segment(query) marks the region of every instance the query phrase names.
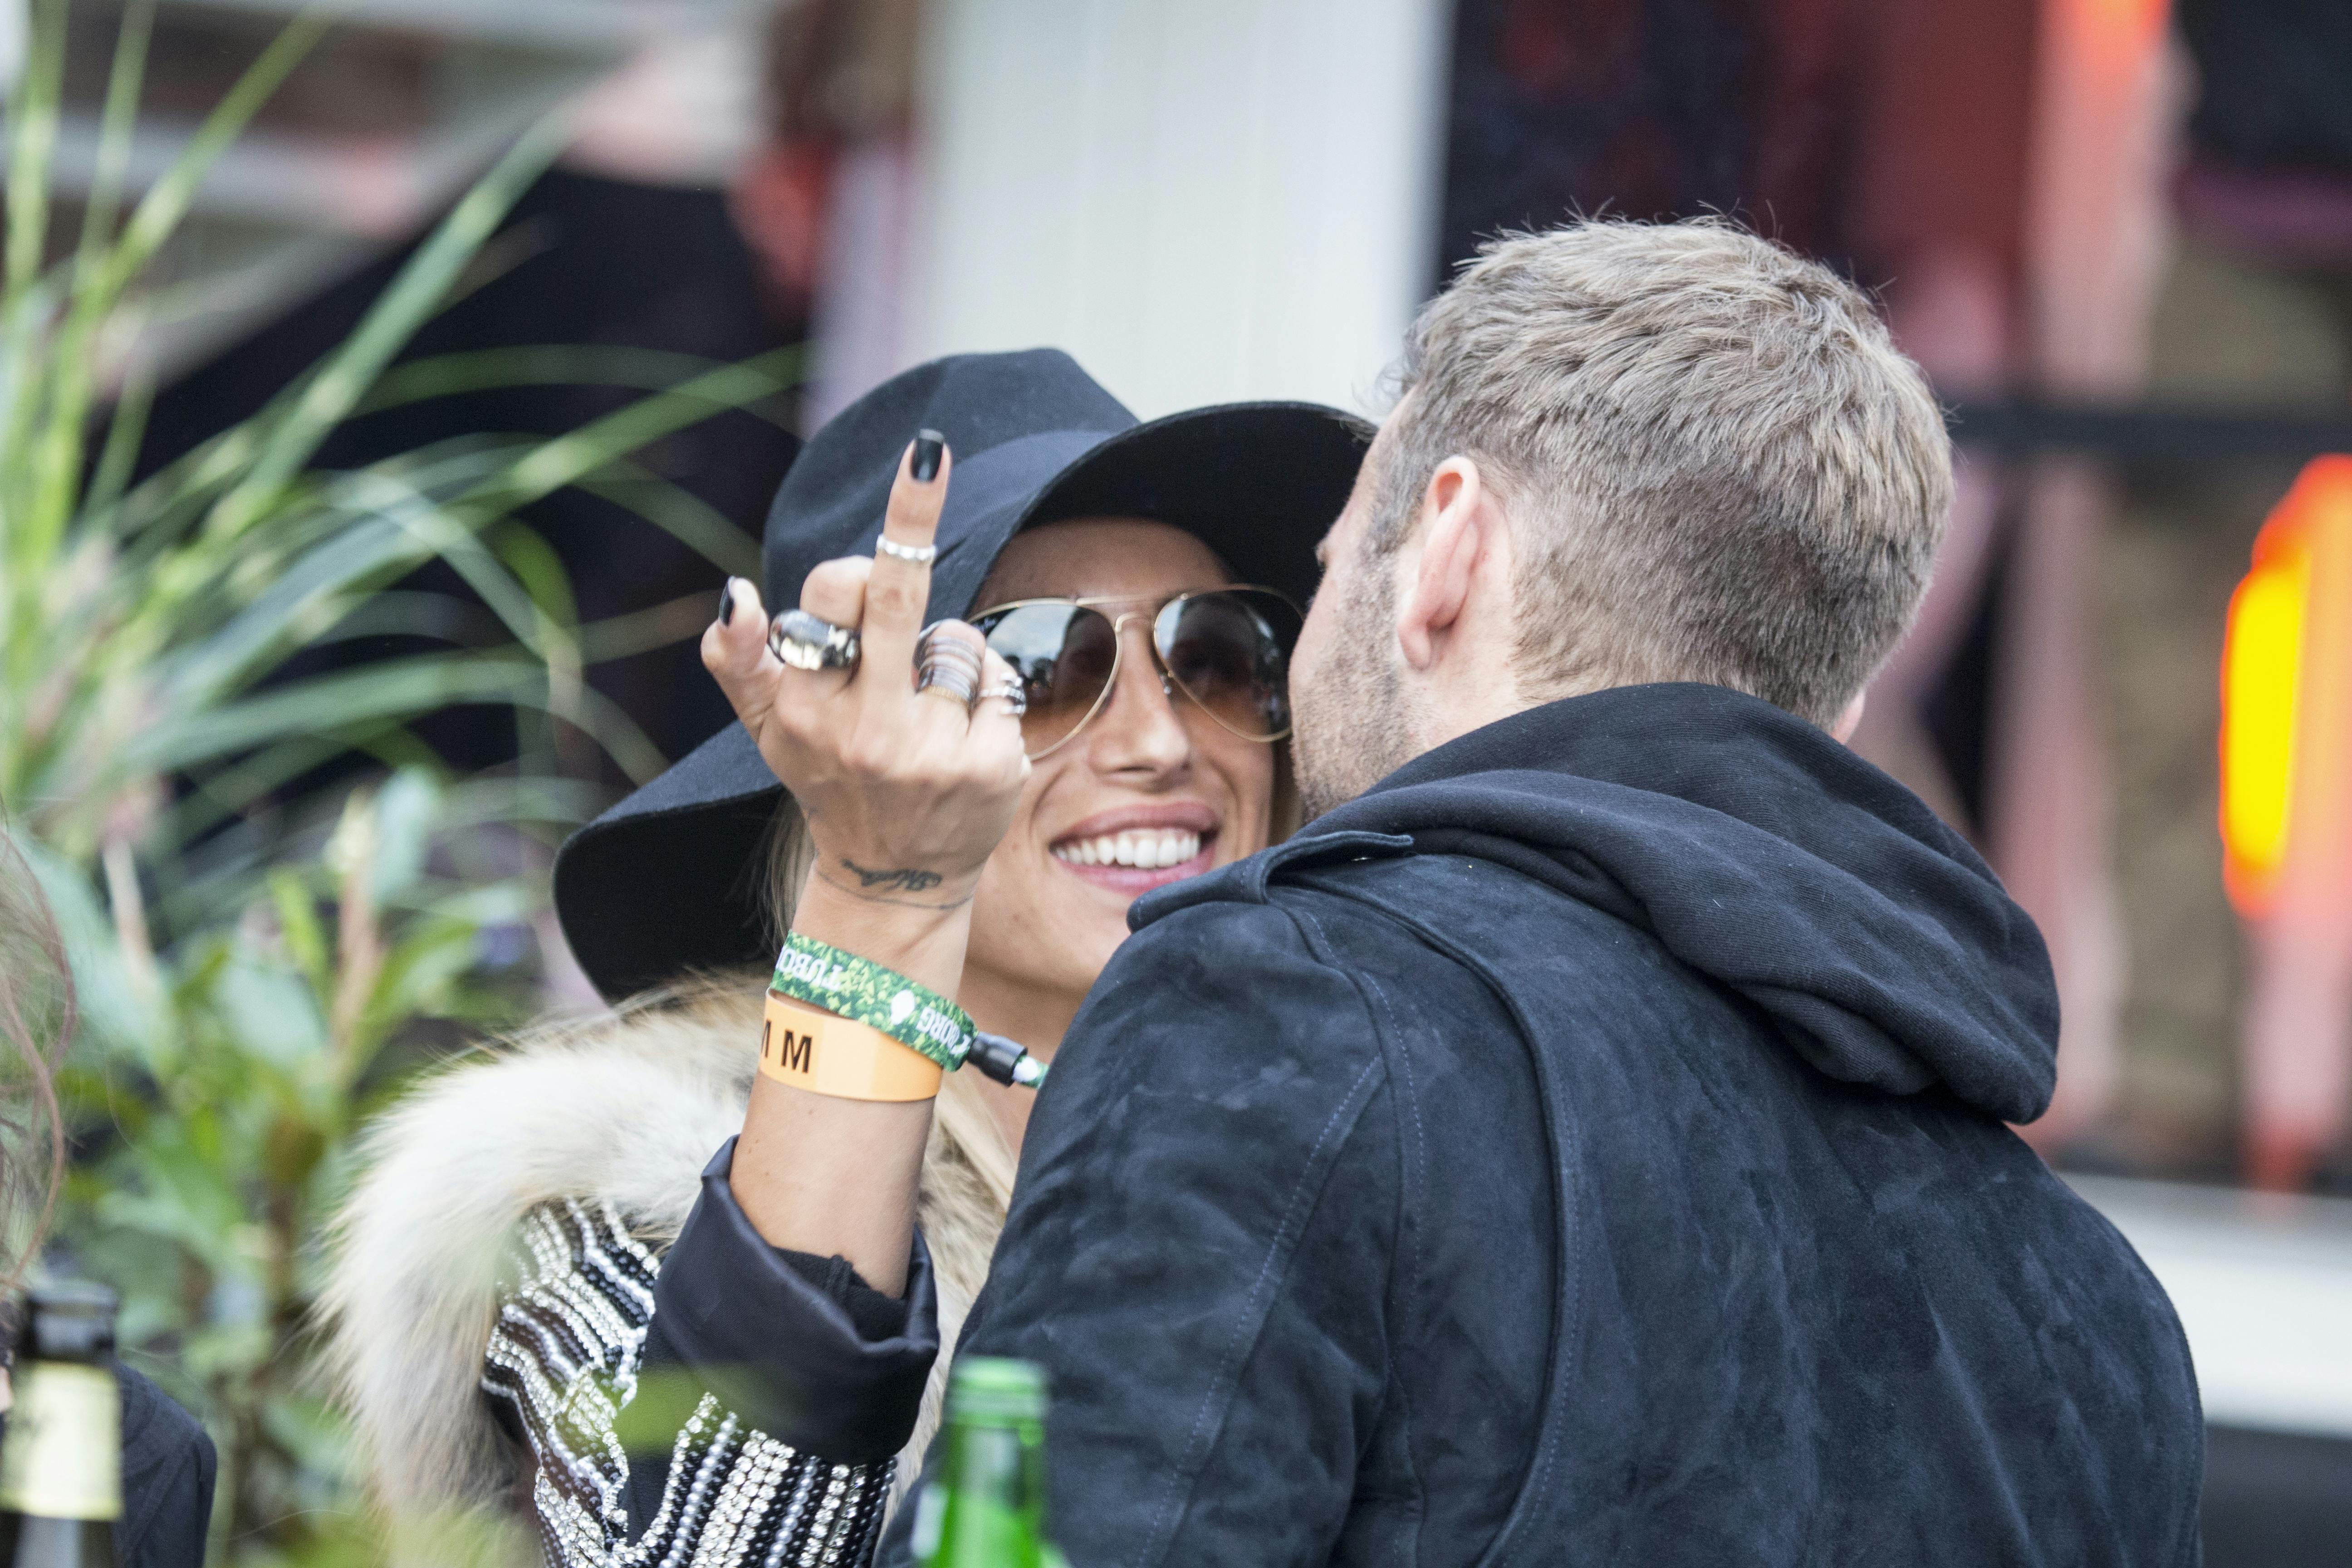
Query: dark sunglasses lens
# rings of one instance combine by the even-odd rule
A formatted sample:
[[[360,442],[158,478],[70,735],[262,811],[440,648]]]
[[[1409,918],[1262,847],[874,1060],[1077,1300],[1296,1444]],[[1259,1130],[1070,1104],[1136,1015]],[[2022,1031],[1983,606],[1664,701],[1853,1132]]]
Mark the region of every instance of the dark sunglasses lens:
[[[989,647],[1006,660],[1025,685],[1028,706],[1023,719],[1024,748],[1034,757],[1066,739],[1093,713],[1113,678],[1117,650],[1112,624],[1097,610],[1072,605],[1035,603],[982,617],[978,626]]]
[[[1198,705],[1229,731],[1252,739],[1276,739],[1290,728],[1286,685],[1286,658],[1299,630],[1299,614],[1281,596],[1260,590],[1227,589],[1192,595],[1171,603],[1159,614],[1153,627],[1155,646],[1169,674]]]

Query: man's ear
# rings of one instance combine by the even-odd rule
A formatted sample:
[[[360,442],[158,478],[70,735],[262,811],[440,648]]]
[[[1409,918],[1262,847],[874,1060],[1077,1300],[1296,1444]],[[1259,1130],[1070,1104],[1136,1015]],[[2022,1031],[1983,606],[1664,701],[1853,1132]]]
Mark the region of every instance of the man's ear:
[[[1832,727],[1831,733],[1833,739],[1842,743],[1849,742],[1861,723],[1866,706],[1866,691],[1856,693]]]
[[[1462,616],[1470,596],[1475,566],[1486,540],[1487,491],[1475,461],[1456,455],[1438,465],[1424,491],[1412,552],[1412,574],[1398,612],[1398,638],[1404,658],[1416,669],[1427,669],[1435,659],[1439,646]]]

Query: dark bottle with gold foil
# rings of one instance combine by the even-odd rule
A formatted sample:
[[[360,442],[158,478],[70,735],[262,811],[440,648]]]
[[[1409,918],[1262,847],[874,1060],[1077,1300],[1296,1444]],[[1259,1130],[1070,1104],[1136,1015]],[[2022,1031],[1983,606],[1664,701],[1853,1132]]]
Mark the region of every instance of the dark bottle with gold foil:
[[[1045,1537],[1043,1434],[1045,1397],[1043,1372],[1031,1363],[1003,1358],[967,1357],[956,1361],[950,1382],[941,1467],[919,1500],[912,1543],[916,1558],[928,1568],[1061,1568],[1061,1557]]]
[[[121,1512],[120,1394],[111,1366],[117,1303],[113,1291],[88,1281],[58,1281],[31,1289],[11,1372],[13,1400],[0,1452],[0,1568],[114,1568],[113,1526]]]

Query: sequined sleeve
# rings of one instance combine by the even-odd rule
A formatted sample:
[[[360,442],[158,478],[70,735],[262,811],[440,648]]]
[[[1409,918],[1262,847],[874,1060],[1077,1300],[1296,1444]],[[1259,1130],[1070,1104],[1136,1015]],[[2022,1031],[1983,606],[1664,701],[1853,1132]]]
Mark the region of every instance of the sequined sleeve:
[[[714,1568],[740,1564],[857,1567],[871,1556],[892,1478],[892,1463],[840,1464],[801,1451],[751,1426],[706,1391],[676,1434],[657,1501],[640,1531],[631,1518],[630,1463],[619,1433],[622,1414],[635,1395],[656,1298],[656,1260],[609,1205],[564,1200],[541,1206],[524,1221],[519,1282],[506,1295],[488,1347],[483,1388],[510,1407],[535,1457],[534,1509],[551,1568]]]

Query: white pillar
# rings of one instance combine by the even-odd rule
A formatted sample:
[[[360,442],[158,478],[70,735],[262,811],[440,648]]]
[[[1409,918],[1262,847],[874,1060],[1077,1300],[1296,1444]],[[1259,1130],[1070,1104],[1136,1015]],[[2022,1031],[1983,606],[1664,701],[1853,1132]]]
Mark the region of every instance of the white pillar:
[[[1306,397],[1370,410],[1406,324],[1431,283],[1450,6],[1442,0],[934,0],[927,10],[911,237],[894,361],[900,366],[954,351],[1063,346],[1143,417],[1197,404],[1255,397]]]

